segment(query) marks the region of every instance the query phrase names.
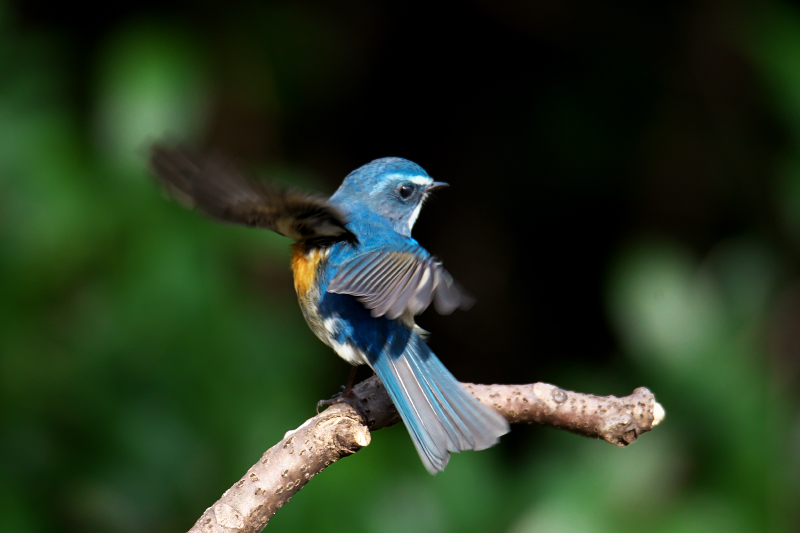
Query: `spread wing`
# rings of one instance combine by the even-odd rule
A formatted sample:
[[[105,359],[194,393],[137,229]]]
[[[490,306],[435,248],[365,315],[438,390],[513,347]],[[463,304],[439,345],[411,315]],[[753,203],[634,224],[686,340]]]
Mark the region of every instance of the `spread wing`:
[[[331,282],[327,290],[332,293],[353,295],[369,309],[373,317],[386,316],[391,319],[396,319],[408,311],[413,315],[419,314],[427,308],[433,299],[435,309],[442,314],[448,314],[458,308],[468,308],[474,300],[455,282],[439,261],[431,257],[422,257],[412,252],[370,252],[362,255],[342,267]]]
[[[285,236],[300,240],[315,238],[339,238],[350,235],[344,217],[322,198],[258,182],[238,170],[229,162],[217,156],[208,156],[190,148],[171,148],[161,145],[153,145],[149,166],[176,200],[213,218],[232,223],[267,228]]]

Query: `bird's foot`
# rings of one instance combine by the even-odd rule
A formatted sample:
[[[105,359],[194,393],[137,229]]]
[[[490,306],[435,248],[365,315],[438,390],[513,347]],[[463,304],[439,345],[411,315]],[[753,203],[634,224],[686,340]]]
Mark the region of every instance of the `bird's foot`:
[[[340,392],[335,395],[329,399],[319,400],[316,406],[316,413],[319,414],[322,407],[327,407],[335,404],[345,402],[344,396],[344,392]]]
[[[359,400],[355,395],[352,388],[346,389],[327,400],[321,400],[317,403],[316,410],[317,414],[319,414],[322,407],[326,407],[341,403],[345,403],[352,407],[356,412],[364,421],[367,425],[369,422],[368,412],[363,408]]]

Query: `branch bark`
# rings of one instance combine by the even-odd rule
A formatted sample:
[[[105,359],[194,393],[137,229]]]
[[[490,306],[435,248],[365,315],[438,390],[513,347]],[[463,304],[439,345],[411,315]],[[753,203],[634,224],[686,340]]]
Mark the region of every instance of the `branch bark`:
[[[346,402],[337,403],[285,435],[284,439],[265,452],[259,461],[213,505],[209,507],[188,533],[255,533],[261,531],[276,512],[313,477],[341,458],[355,453],[370,442],[370,432],[397,423],[400,419],[380,380],[374,375],[352,389],[359,409]],[[659,423],[664,418],[664,410],[647,388],[637,388],[631,395],[620,398],[612,396],[603,397],[563,390],[551,384],[536,383],[525,385],[489,385],[463,384],[480,402],[497,410],[511,423],[536,423],[607,441],[618,446],[626,446]]]

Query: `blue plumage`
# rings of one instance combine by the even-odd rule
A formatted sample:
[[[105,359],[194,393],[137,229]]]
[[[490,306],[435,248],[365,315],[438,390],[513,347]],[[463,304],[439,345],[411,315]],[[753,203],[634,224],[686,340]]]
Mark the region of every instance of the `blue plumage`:
[[[424,309],[432,300],[449,300],[444,304],[446,313],[467,302],[467,298],[445,270],[409,235],[418,211],[430,190],[439,186],[416,164],[397,158],[374,161],[350,174],[330,201],[344,213],[348,221],[346,227],[357,238],[357,244],[343,240],[331,246],[327,256],[320,264],[314,292],[319,297],[301,304],[313,308],[307,313],[319,316],[311,325],[317,335],[349,362],[369,364],[384,383],[410,434],[425,467],[432,473],[444,470],[451,453],[469,449],[480,450],[493,445],[508,429],[508,424],[500,415],[476,401],[445,368],[428,347],[418,332],[413,317]],[[406,308],[393,316],[368,312],[372,301],[407,302]],[[414,186],[408,198],[403,198],[400,189],[405,186]]]
[[[509,428],[505,419],[473,398],[446,369],[426,345],[413,318],[432,303],[441,314],[469,306],[472,301],[435,258],[409,235],[428,194],[448,184],[433,181],[421,167],[401,158],[385,158],[374,161],[350,173],[330,200],[257,183],[217,157],[204,157],[194,150],[155,146],[150,163],[169,191],[208,215],[229,222],[267,228],[295,239],[292,264],[296,291],[304,315],[313,332],[351,365],[368,364],[380,377],[410,433],[424,466],[433,474],[444,469],[452,452],[491,447]]]

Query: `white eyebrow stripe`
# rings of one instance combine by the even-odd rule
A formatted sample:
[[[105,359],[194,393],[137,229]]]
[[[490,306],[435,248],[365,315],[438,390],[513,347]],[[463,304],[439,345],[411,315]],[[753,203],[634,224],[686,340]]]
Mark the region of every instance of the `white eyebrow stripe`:
[[[413,176],[408,178],[411,182],[417,185],[429,185],[433,183],[433,179],[429,177],[421,176]]]

